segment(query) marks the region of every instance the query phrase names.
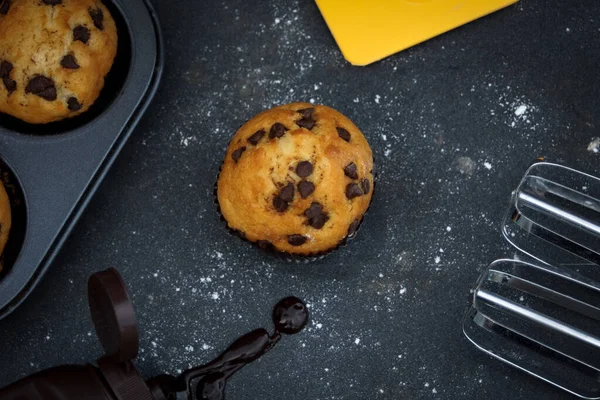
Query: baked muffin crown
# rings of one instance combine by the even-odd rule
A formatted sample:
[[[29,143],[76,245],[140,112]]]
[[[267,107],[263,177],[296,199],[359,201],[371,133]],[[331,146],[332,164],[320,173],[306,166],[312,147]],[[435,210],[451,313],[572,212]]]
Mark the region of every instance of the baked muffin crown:
[[[98,97],[104,85],[104,79],[113,64],[117,49],[117,31],[115,23],[109,11],[100,0],[0,0],[0,111],[14,116],[29,123],[46,123],[77,115],[88,110]]]
[[[230,142],[217,185],[217,195],[221,211],[230,228],[241,232],[249,240],[264,246],[273,246],[277,251],[304,255],[317,254],[333,249],[349,234],[353,233],[370,203],[373,191],[373,159],[371,150],[363,134],[347,117],[329,107],[304,103],[293,103],[268,110],[257,115],[241,127]]]

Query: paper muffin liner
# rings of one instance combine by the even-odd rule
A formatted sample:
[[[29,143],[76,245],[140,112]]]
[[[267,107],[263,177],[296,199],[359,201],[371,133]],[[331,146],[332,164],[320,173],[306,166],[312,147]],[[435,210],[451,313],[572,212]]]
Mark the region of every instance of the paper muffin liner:
[[[216,178],[213,190],[213,201],[220,219],[225,225],[230,234],[242,239],[266,254],[279,260],[283,260],[292,263],[311,263],[323,259],[330,254],[347,245],[349,241],[353,240],[357,235],[364,220],[367,215],[374,197],[375,196],[376,182],[375,159],[373,165],[373,183],[371,200],[367,208],[360,219],[358,225],[352,234],[345,236],[338,244],[327,250],[315,253],[303,255],[286,252],[277,250],[273,245],[267,247],[261,246],[256,242],[251,241],[246,238],[244,233],[230,227],[228,222],[222,213],[218,199],[218,183],[223,164],[219,167],[219,171]]]

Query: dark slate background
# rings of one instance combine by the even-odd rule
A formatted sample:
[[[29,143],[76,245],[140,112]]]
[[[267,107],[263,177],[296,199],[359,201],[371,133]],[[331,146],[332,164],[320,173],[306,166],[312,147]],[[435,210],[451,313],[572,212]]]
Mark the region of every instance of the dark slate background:
[[[469,303],[469,292],[484,265],[511,252],[501,239],[499,223],[511,192],[530,163],[539,156],[596,174],[600,155],[592,151],[600,122],[600,1],[527,0],[365,68],[350,66],[342,57],[313,1],[285,0],[267,2],[229,1],[154,1],[164,29],[166,56],[165,77],[154,101],[41,285],[20,309],[0,323],[0,386],[40,369],[64,363],[83,363],[101,355],[86,308],[86,279],[92,272],[115,265],[122,272],[136,304],[141,332],[141,353],[137,363],[144,376],[177,370],[210,360],[240,334],[261,326],[270,327],[270,307],[282,297],[293,293],[309,302],[313,322],[301,335],[285,337],[275,350],[235,376],[228,386],[228,399],[342,399],[565,398],[565,394],[509,368],[477,351],[461,334],[461,318]],[[213,184],[230,137],[243,122],[266,107],[298,100],[327,104],[346,114],[363,130],[375,153],[379,176],[374,201],[356,240],[320,261],[306,264],[287,263],[264,254],[227,232],[213,204]],[[520,106],[528,107],[522,116],[514,113]]]

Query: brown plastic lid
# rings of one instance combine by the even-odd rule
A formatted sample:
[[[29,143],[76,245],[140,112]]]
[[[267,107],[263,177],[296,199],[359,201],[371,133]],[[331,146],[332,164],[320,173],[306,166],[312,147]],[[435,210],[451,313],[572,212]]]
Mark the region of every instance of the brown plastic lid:
[[[116,269],[111,268],[94,274],[88,280],[88,299],[90,311],[97,335],[105,351],[106,357],[117,362],[122,362],[135,359],[138,355],[139,343],[139,336],[133,304],[128,295],[125,283]]]

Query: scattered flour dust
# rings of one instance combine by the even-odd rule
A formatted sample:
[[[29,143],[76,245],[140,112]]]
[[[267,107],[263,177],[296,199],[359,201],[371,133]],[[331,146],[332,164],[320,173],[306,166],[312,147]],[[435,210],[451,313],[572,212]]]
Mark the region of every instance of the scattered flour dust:
[[[468,175],[468,176],[472,175],[475,170],[475,162],[469,157],[459,157],[456,162],[456,164],[455,168],[462,174]]]
[[[483,164],[486,169],[491,170],[492,168],[492,164],[486,161],[486,162],[483,163]]]
[[[527,110],[527,105],[523,104],[519,106],[518,106],[514,112],[514,114],[518,117],[524,115]]]
[[[600,138],[593,138],[589,144],[587,148],[588,151],[593,153],[597,153],[600,152]]]
[[[190,126],[176,126],[170,136],[170,138],[176,140],[178,139],[180,146],[184,147],[188,147],[192,142],[197,142],[198,138],[194,135],[190,135]]]
[[[538,109],[523,98],[519,98],[510,102],[501,100],[501,104],[508,112],[508,118],[507,124],[511,127],[526,127],[535,130],[537,126],[536,121],[536,113]]]
[[[496,104],[491,107],[490,112],[492,116],[498,116],[503,119],[503,123],[512,128],[519,129],[526,129],[530,130],[545,129],[543,125],[544,118],[539,112],[539,108],[523,95],[515,94],[516,89],[509,86],[488,83],[483,89],[496,96],[497,96]],[[475,87],[471,87],[471,92],[476,91]]]

